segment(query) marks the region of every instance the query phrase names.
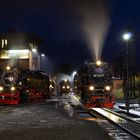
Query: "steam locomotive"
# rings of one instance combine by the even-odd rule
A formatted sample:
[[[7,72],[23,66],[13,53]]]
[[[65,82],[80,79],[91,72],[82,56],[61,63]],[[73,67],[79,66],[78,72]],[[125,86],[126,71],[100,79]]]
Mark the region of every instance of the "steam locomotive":
[[[50,79],[49,86],[50,94],[51,96],[55,95],[56,89],[56,84],[54,80]]]
[[[50,97],[49,86],[49,76],[47,75],[43,72],[42,71],[26,70],[21,69],[21,70],[14,68],[10,69],[10,68],[8,69],[0,72],[0,104],[15,104],[31,102],[44,101],[45,99]]]
[[[68,94],[70,91],[70,81],[66,79],[64,81],[63,79],[60,83],[60,94]]]
[[[113,84],[112,73],[109,68],[108,64],[105,62],[97,61],[96,63],[92,63],[92,62],[84,64],[79,70],[75,76],[74,79],[74,92],[76,95],[84,105],[85,106],[89,108],[90,107],[98,107],[113,108],[114,104],[114,96],[112,92]]]

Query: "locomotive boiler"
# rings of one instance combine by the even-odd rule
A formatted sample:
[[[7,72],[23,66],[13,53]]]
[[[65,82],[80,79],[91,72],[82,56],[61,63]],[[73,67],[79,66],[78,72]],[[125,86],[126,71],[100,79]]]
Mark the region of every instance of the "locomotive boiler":
[[[97,61],[96,63],[90,62],[85,64],[81,67],[77,73],[74,78],[74,92],[76,95],[80,100],[86,107],[98,107],[113,108],[114,104],[114,96],[112,92],[113,84],[112,73],[107,63],[105,62]]]
[[[8,69],[4,71],[1,71],[0,80],[0,104],[17,104],[22,103],[44,101],[45,99],[50,97],[49,86],[49,76],[44,73],[45,72],[34,70],[25,70],[21,69],[21,70],[14,68],[10,69]]]

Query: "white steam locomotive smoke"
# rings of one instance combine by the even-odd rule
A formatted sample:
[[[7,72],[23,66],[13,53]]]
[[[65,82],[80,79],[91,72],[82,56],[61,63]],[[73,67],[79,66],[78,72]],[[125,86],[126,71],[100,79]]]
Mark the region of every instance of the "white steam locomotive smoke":
[[[102,52],[108,29],[110,24],[109,15],[110,11],[109,4],[110,0],[58,0],[51,0],[53,4],[54,2],[58,4],[57,5],[55,8],[56,9],[60,12],[60,15],[66,16],[68,20],[71,21],[72,25],[78,25],[82,31],[80,29],[80,36],[82,32],[82,36],[87,42],[87,47],[88,45],[92,56],[94,60],[100,59]]]
[[[104,43],[110,23],[109,20],[109,11],[107,7],[107,0],[93,0],[95,1],[90,1],[86,6],[86,0],[83,4],[81,8],[82,9],[80,15],[81,13],[82,19],[82,26],[86,35],[88,45],[90,48],[92,54],[93,59],[99,60],[101,56]]]

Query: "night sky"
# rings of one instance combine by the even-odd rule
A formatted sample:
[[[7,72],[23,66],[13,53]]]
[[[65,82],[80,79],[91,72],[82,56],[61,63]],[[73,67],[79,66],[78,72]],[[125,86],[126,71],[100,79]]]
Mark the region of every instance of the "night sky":
[[[121,49],[124,45],[120,38],[122,33],[126,30],[131,28],[134,33],[134,41],[133,46],[135,47],[137,56],[140,51],[140,16],[140,0],[27,0],[5,0],[3,3],[1,0],[0,17],[0,32],[6,32],[9,28],[14,27],[18,31],[27,32],[31,32],[35,33],[41,37],[45,41],[41,46],[40,50],[46,54],[48,62],[46,61],[47,65],[50,64],[54,66],[63,63],[67,63],[72,65],[77,68],[85,61],[92,61],[92,56],[91,51],[87,42],[87,36],[85,36],[85,32],[82,27],[83,23],[84,17],[83,11],[88,11],[86,14],[89,15],[89,12],[94,13],[92,18],[92,14],[89,16],[95,21],[99,13],[103,14],[102,8],[106,10],[108,21],[108,26],[107,30],[106,35],[102,44],[103,50],[101,57],[103,60],[113,63],[113,61],[119,54]],[[137,61],[136,63],[140,70],[140,64],[138,61],[139,57],[137,57]],[[103,1],[99,4],[98,1]],[[100,11],[95,11],[100,8]],[[92,27],[92,20],[91,25]]]

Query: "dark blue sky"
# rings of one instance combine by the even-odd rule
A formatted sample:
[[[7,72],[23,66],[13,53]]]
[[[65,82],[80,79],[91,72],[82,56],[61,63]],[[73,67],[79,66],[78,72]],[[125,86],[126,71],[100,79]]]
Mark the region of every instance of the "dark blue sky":
[[[42,46],[41,51],[45,52],[48,58],[53,64],[64,63],[69,63],[75,65],[73,66],[78,66],[82,64],[86,60],[91,60],[90,52],[87,46],[83,30],[81,28],[80,22],[81,20],[77,14],[75,8],[80,7],[80,3],[85,0],[71,0],[75,2],[70,3],[70,0],[28,0],[29,1],[23,0],[5,0],[3,3],[1,0],[0,17],[0,32],[4,32],[8,30],[8,28],[13,27],[17,29],[18,31],[33,32],[37,34],[44,40],[44,44]],[[140,0],[110,0],[110,5],[108,6],[109,10],[110,23],[111,23],[109,28],[107,37],[104,45],[102,57],[108,61],[118,55],[120,48],[124,46],[120,40],[120,36],[123,31],[129,27],[131,27],[134,31],[136,38],[134,45],[136,49],[137,54],[140,53],[140,39],[138,39],[140,36],[140,7],[139,9],[140,4]],[[92,6],[90,4],[90,0],[86,0],[87,1],[87,5]],[[139,61],[137,64],[140,67]]]

